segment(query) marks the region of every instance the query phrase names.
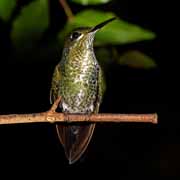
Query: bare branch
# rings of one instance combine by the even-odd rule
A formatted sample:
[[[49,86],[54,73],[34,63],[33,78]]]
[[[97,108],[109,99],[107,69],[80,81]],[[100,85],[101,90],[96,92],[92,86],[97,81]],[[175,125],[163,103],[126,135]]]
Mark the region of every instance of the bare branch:
[[[67,121],[67,115],[65,115],[62,113],[52,112],[51,114],[48,112],[44,112],[42,113],[22,114],[1,115],[0,116],[0,124],[9,124],[28,123],[43,123],[47,122],[54,123],[67,122],[67,123],[78,122],[94,122],[98,123],[112,122],[116,123],[125,122],[135,122],[152,123],[157,124],[157,114],[95,114],[88,116],[90,115],[72,114],[68,114],[68,122]]]
[[[122,122],[135,122],[152,123],[157,124],[157,114],[94,114],[90,115],[76,114],[71,114],[65,115],[61,113],[56,112],[59,102],[60,104],[61,97],[59,97],[52,106],[50,110],[46,112],[39,113],[25,114],[16,114],[4,115],[0,115],[0,124],[9,124],[28,123],[48,123],[46,122],[54,123],[67,122],[67,123],[82,122],[96,122],[94,123],[111,122],[117,123]],[[67,115],[68,117],[68,122],[67,120]]]
[[[59,2],[64,10],[66,15],[68,19],[68,21],[71,21],[74,17],[74,16],[70,7],[66,1],[67,0],[59,0]]]

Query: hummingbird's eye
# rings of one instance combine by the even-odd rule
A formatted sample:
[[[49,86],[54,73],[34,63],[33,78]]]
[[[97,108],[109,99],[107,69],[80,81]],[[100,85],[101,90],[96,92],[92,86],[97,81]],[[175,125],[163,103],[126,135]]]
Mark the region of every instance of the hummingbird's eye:
[[[71,40],[74,40],[78,38],[81,34],[82,33],[77,32],[73,32],[70,37]]]

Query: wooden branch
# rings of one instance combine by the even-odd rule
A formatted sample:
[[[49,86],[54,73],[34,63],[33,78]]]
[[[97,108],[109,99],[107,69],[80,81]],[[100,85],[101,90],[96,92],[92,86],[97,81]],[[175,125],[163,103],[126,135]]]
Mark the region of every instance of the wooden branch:
[[[67,0],[59,0],[59,2],[64,10],[65,13],[68,19],[68,21],[71,21],[74,17],[74,16],[70,7],[66,1]]]
[[[148,123],[152,123],[157,124],[157,114],[95,114],[91,115],[73,114],[68,114],[60,113],[56,112],[57,107],[61,99],[61,97],[59,97],[52,106],[50,110],[46,112],[39,113],[25,114],[16,114],[4,115],[0,115],[0,124],[9,124],[28,123],[46,123],[44,122],[56,123],[65,122],[69,123],[80,122],[96,122],[94,123],[103,122],[112,122],[116,123],[123,122],[135,122]]]

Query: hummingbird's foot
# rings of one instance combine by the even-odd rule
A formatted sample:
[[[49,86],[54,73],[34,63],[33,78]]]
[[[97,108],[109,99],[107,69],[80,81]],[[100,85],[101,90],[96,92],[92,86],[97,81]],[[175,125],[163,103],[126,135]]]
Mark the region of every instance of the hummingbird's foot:
[[[88,111],[85,117],[85,121],[87,122],[91,120],[90,119],[92,114],[93,113]]]
[[[65,111],[64,113],[65,119],[64,117],[65,121],[65,122],[70,123],[69,115],[68,112]]]
[[[50,112],[54,112],[52,113],[56,112],[56,110],[61,100],[61,96],[59,96],[56,100],[52,106],[50,110]]]

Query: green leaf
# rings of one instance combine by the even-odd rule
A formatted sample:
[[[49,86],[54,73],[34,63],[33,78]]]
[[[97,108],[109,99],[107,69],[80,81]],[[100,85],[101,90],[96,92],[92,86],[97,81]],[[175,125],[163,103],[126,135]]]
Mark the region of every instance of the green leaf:
[[[12,12],[14,9],[16,5],[16,0],[0,0],[0,19],[1,17],[4,21],[8,21],[11,16]]]
[[[110,1],[112,0],[70,0],[72,1],[79,4],[84,5],[91,5],[104,4],[109,2]]]
[[[96,35],[96,42],[95,40],[96,45],[101,45],[112,44],[114,45],[131,43],[140,41],[149,40],[155,38],[155,34],[152,32],[148,30],[146,30],[136,25],[132,24],[131,24],[120,19],[117,19],[103,27]],[[85,10],[75,15],[74,19],[66,24],[64,31],[61,32],[60,36],[63,37],[70,31],[74,28],[76,27],[89,26],[94,26],[108,19],[117,16],[113,13],[109,12],[105,12],[93,10]]]
[[[157,66],[157,65],[154,60],[150,57],[141,52],[134,50],[133,51],[129,51],[125,53],[118,59],[118,63],[122,65],[128,66],[134,68],[147,69],[156,68]]]
[[[48,5],[48,0],[36,0],[31,3],[23,8],[20,14],[14,22],[11,34],[12,41],[17,50],[23,51],[31,49],[36,46],[42,37],[43,33],[48,27],[49,22]]]

